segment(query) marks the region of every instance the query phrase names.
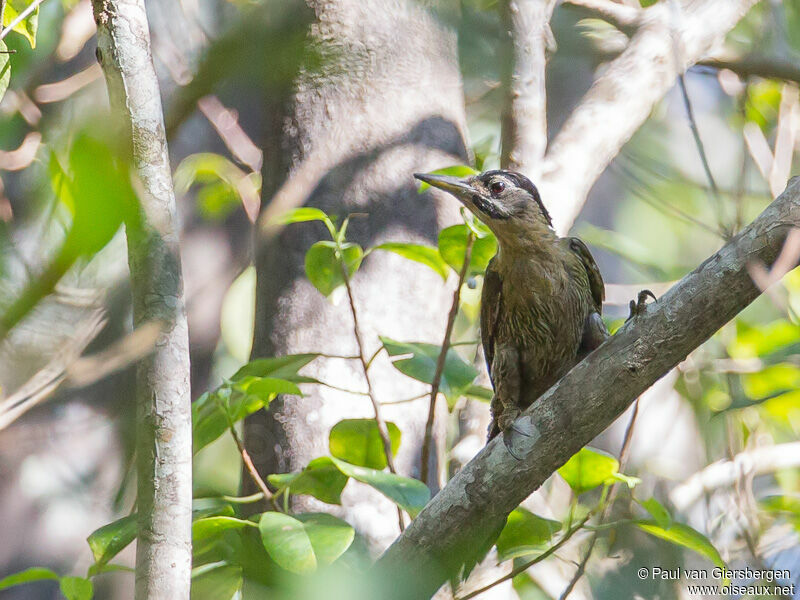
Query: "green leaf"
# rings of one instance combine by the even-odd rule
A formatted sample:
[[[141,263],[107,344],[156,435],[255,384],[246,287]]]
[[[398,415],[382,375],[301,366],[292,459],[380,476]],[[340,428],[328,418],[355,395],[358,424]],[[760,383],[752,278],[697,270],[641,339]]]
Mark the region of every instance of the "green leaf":
[[[337,423],[332,427],[329,437],[329,449],[333,456],[355,465],[381,470],[387,466],[387,462],[383,444],[375,419],[345,419]],[[392,422],[386,422],[391,444],[392,456],[396,455],[401,439],[401,433],[398,427]]]
[[[457,272],[460,272],[464,262],[468,236],[470,232],[469,226],[461,224],[445,228],[439,233],[438,244],[439,251],[444,261]],[[478,237],[474,240],[471,255],[467,276],[483,274],[490,260],[497,253],[497,242],[495,237],[490,234],[482,238]]]
[[[497,540],[496,544],[500,561],[543,551],[543,547],[562,526],[560,522],[540,517],[522,507],[518,507],[509,515],[506,524]]]
[[[241,567],[222,562],[210,568],[197,568],[193,570],[190,596],[192,600],[229,600],[241,589],[243,581]]]
[[[477,385],[470,385],[468,389],[464,393],[465,396],[481,401],[486,402],[491,402],[494,395],[494,393],[492,389]]]
[[[447,175],[455,177],[465,177],[478,174],[479,172],[472,168],[466,165],[456,165],[439,169],[429,172],[429,174],[440,175]],[[418,192],[421,193],[432,186],[425,182],[420,182],[420,186]]]
[[[256,280],[255,267],[251,264],[231,283],[224,296],[220,313],[220,336],[229,353],[237,360],[246,363],[251,353],[255,318]]]
[[[414,517],[421,511],[430,498],[430,492],[427,486],[420,481],[390,473],[353,465],[333,457],[334,462],[342,473],[356,480],[369,485],[383,494]]]
[[[800,326],[785,319],[778,319],[767,324],[756,326],[750,325],[740,318],[736,323],[736,337],[728,344],[728,351],[733,358],[754,358],[771,359],[767,364],[773,364],[785,360],[788,356],[797,354],[797,344],[800,340]]]
[[[60,578],[60,590],[67,600],[91,600],[93,596],[93,585],[90,580],[79,577],[68,576]]]
[[[268,475],[268,482],[279,489],[288,487],[291,494],[303,494],[310,495],[324,502],[331,504],[341,504],[341,493],[347,483],[348,477],[342,473],[329,457],[319,457],[309,462],[305,469],[297,473],[277,474]]]
[[[137,515],[134,513],[101,527],[90,534],[87,539],[96,563],[100,565],[105,564],[132,542],[136,537],[138,532]]]
[[[69,156],[68,174],[63,183],[69,190],[69,195],[61,199],[72,214],[72,222],[62,251],[72,259],[82,256],[92,256],[101,250],[112,238],[123,223],[127,222],[130,230],[135,229],[138,223],[138,202],[131,183],[128,166],[111,145],[82,132],[75,139],[70,149]],[[70,207],[67,202],[73,203]]]
[[[770,495],[759,500],[759,504],[764,510],[775,513],[784,513],[795,516],[800,516],[800,497],[783,495]]]
[[[655,498],[651,497],[643,501],[636,500],[653,518],[660,528],[667,529],[672,525],[672,518],[668,510]]]
[[[641,483],[641,479],[637,477],[627,475],[617,472],[611,476],[612,479],[626,484],[629,489],[632,489]]]
[[[759,500],[759,505],[766,511],[776,516],[780,516],[786,519],[796,530],[800,531],[800,497],[784,495],[772,495]]]
[[[331,564],[349,548],[355,538],[355,531],[348,523],[327,513],[306,513],[295,516],[302,523],[313,548],[317,564],[322,565]]]
[[[11,67],[10,54],[7,53],[7,47],[4,41],[0,40],[0,99],[1,101],[10,83]]]
[[[106,573],[117,572],[135,573],[135,569],[131,567],[123,565],[106,563],[108,564],[94,564],[90,566],[87,572],[87,577],[92,578],[98,575]]]
[[[757,81],[747,87],[747,96],[745,104],[745,117],[747,121],[756,122],[763,131],[768,132],[777,120],[779,107],[782,95],[781,89],[782,85],[779,81],[770,80],[765,80]]]
[[[258,525],[264,547],[271,558],[281,567],[293,573],[300,574],[306,574],[314,571],[318,565],[312,544],[302,522],[288,515],[276,512],[266,512],[262,514]]]
[[[441,351],[440,346],[418,342],[401,342],[385,337],[381,337],[382,342],[397,369],[411,378],[430,384],[433,380],[439,355]],[[477,370],[458,355],[453,348],[449,348],[446,357],[440,383],[440,390],[445,396],[450,404],[472,387],[472,383],[477,375]]]
[[[249,527],[256,527],[256,524],[251,521],[244,520],[228,516],[214,516],[195,520],[192,524],[192,537],[195,542],[218,536],[226,531],[233,530],[240,530]]]
[[[260,189],[261,183],[259,174],[245,172],[229,159],[219,154],[206,152],[189,155],[176,168],[174,177],[176,193],[186,194],[194,183],[202,185],[197,194],[197,199],[202,213],[206,218],[217,220],[225,219],[241,203],[250,218],[254,218],[260,204]]]
[[[247,376],[224,384],[212,392],[207,392],[192,403],[193,449],[195,453],[225,433],[231,425],[268,405],[279,394],[303,395],[294,382],[281,378]]]
[[[581,494],[605,483],[612,482],[615,475],[618,471],[619,465],[618,460],[604,453],[585,447],[571,457],[567,463],[558,469],[558,473],[570,486],[576,494]]]
[[[273,400],[277,394],[302,395],[296,383],[315,380],[299,375],[298,371],[319,355],[315,354],[298,354],[279,357],[259,359],[252,361],[238,370],[230,380],[212,392],[205,393],[192,404],[193,424],[193,447],[195,453],[222,435],[229,428],[229,420],[235,422],[259,410]]]
[[[38,23],[39,7],[37,6],[30,15],[14,27],[13,31],[18,33],[27,39],[32,49],[36,47],[36,35],[38,27]],[[32,3],[24,0],[7,0],[2,21],[2,27],[5,28],[13,21]]]
[[[330,220],[327,214],[323,211],[319,209],[311,207],[300,207],[277,216],[270,222],[273,224],[287,224],[312,221],[326,221]]]
[[[238,381],[247,377],[270,377],[283,379],[297,383],[305,381],[303,377],[298,375],[298,371],[313,360],[320,355],[308,353],[309,354],[298,354],[269,358],[263,358],[254,360],[240,368],[231,378],[231,381]]]
[[[750,373],[742,375],[742,387],[749,398],[756,399],[767,397],[797,389],[800,384],[800,368],[787,364],[778,364],[766,368],[756,373]]]
[[[17,585],[44,580],[59,580],[59,575],[50,569],[39,567],[33,567],[17,573],[9,575],[0,580],[0,591]]]
[[[636,524],[642,530],[654,536],[684,547],[692,550],[705,557],[717,566],[721,568],[725,568],[725,564],[716,548],[710,542],[707,537],[687,525],[679,523],[673,523],[670,527],[666,528],[661,526],[655,521],[637,521]]]
[[[303,396],[296,383],[285,379],[270,377],[247,377],[240,380],[232,382],[231,386],[233,390],[251,396],[259,397],[266,405],[276,396],[280,394],[285,394]],[[235,406],[231,404],[231,413],[236,421],[248,415],[240,414],[235,410]]]
[[[373,248],[373,250],[384,250],[392,252],[410,260],[426,265],[432,269],[442,277],[446,281],[449,272],[448,266],[444,261],[438,249],[430,246],[409,243],[393,242],[387,242]]]
[[[185,157],[175,170],[175,189],[178,194],[186,194],[193,185],[198,184],[202,186],[196,194],[202,215],[209,219],[220,220],[225,218],[242,203],[249,218],[254,219],[260,203],[261,176],[257,173],[248,173],[239,168],[234,162],[221,155],[210,152],[202,152]]]
[[[312,245],[305,257],[305,271],[308,278],[311,282],[324,296],[328,297],[338,288],[344,284],[343,274],[337,255],[336,243],[329,241],[319,241]],[[352,275],[359,267],[363,258],[363,250],[358,244],[344,243],[341,246],[342,256],[347,268],[348,275]]]

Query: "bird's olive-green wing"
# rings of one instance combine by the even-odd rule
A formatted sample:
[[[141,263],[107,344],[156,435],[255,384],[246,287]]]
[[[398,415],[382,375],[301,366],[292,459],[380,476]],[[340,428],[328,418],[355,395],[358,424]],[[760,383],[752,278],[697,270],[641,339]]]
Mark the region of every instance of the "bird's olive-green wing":
[[[586,271],[588,278],[594,306],[598,313],[602,313],[602,303],[605,297],[604,283],[599,269],[587,246],[579,238],[571,237],[569,240],[569,248],[580,260]]]
[[[480,322],[482,343],[488,370],[490,377],[494,355],[494,343],[502,300],[502,282],[499,274],[494,268],[494,257],[488,264],[484,277],[481,300]]]

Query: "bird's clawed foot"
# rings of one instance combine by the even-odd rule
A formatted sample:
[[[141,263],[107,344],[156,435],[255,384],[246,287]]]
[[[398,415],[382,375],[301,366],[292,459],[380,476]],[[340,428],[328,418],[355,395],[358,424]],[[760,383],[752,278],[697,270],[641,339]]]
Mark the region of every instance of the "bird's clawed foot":
[[[518,422],[517,420],[521,412],[518,408],[506,408],[502,415],[498,419],[498,426],[503,433],[503,442],[510,455],[519,461],[523,459],[513,450],[514,442],[518,439],[518,436],[531,437],[533,434],[529,421]]]
[[[656,296],[649,289],[644,289],[639,292],[636,301],[632,300],[630,302],[630,313],[626,321],[626,322],[642,314],[646,310],[648,296],[654,300],[652,301],[657,301]]]

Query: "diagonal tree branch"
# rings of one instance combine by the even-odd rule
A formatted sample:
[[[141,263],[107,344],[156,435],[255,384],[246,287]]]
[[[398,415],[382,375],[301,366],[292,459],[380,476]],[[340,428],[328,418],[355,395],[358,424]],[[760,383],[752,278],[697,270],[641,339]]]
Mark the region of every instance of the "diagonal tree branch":
[[[485,544],[513,509],[577,451],[611,424],[638,396],[756,298],[761,292],[748,275],[747,264],[758,261],[771,265],[780,253],[788,231],[800,225],[800,178],[793,178],[786,190],[758,218],[710,258],[676,284],[656,304],[649,307],[572,370],[519,417],[529,420],[533,436],[515,441],[515,453],[524,459],[519,462],[510,455],[500,438],[492,441],[433,499],[376,564],[377,575],[394,578],[403,585],[386,585],[392,599],[429,598],[451,573],[456,572],[472,550]]]
[[[184,303],[176,208],[159,87],[151,56],[149,29],[144,0],[92,0],[97,29],[97,55],[106,79],[112,111],[123,127],[124,139],[129,146],[140,185],[140,213],[138,222],[127,222],[128,250],[135,326],[154,320],[164,324],[151,355],[138,362],[136,378],[136,432],[138,531],[135,592],[136,600],[188,600],[190,595],[192,478],[192,439],[188,332]]]
[[[596,80],[551,143],[543,161],[540,188],[559,232],[566,233],[580,211],[593,184],[626,142],[647,118],[655,105],[673,85],[678,75],[707,55],[725,36],[758,0],[708,0],[701,2],[660,2],[641,12],[639,26],[625,51],[607,65],[606,70]]]
[[[677,510],[685,511],[689,508],[705,494],[716,489],[734,484],[741,475],[753,476],[785,469],[800,468],[800,442],[788,442],[781,444],[757,448],[741,452],[731,459],[712,463],[690,477],[671,491],[669,497]]]
[[[796,60],[779,56],[770,56],[753,54],[741,56],[720,55],[699,61],[698,65],[720,69],[727,69],[746,79],[753,76],[776,79],[800,83],[800,66]]]

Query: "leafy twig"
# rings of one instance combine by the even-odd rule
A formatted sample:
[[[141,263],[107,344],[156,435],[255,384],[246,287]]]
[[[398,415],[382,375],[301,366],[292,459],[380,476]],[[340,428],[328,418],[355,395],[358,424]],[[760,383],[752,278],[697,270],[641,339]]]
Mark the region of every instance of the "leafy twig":
[[[349,274],[341,250],[338,254],[343,278],[348,296],[351,313],[353,320],[353,329],[358,349],[358,355],[367,385],[368,394],[374,410],[374,418],[382,441],[388,467],[391,473],[397,473],[392,454],[390,435],[385,421],[381,414],[380,404],[376,398],[369,373],[369,366],[365,354],[364,345],[361,336],[354,296],[352,290]],[[397,508],[400,531],[404,530],[405,526],[402,509]],[[337,248],[339,243],[337,239]]]
[[[252,480],[261,491],[260,495],[271,503],[276,510],[281,511],[280,507],[275,498],[258,472],[238,433],[232,423],[229,426],[229,430],[232,436],[246,468]],[[256,495],[253,496],[248,498],[255,498]]]
[[[453,300],[449,313],[445,333],[440,352],[438,356],[434,375],[431,386],[429,409],[421,453],[421,461],[420,478],[424,483],[428,483],[429,460],[432,441],[436,402],[446,361],[447,353],[450,347],[450,339],[460,304],[460,292],[470,265],[472,248],[476,236],[469,230],[465,250],[464,261],[459,272],[457,285],[453,295]]]
[[[10,22],[8,26],[4,28],[0,32],[0,40],[4,39],[16,26],[27,18],[44,0],[34,0],[30,5],[17,16],[14,20]],[[2,5],[6,5],[4,1]]]
[[[722,209],[722,201],[719,189],[713,176],[699,131],[687,89],[684,74],[679,74],[678,79],[690,127],[701,161],[706,176],[716,204],[719,226],[723,235],[726,240],[730,239],[731,233],[725,224]]]
[[[592,536],[588,546],[572,578],[562,594],[559,600],[566,600],[569,595],[572,591],[585,572],[585,568],[593,552],[598,536],[598,530],[595,530]],[[619,455],[619,469],[623,470],[625,463],[626,463],[636,419],[638,415],[639,403],[639,398],[634,402],[631,416],[625,432],[622,446]],[[619,483],[613,483],[600,516],[599,525],[600,527],[607,517],[619,489]]]
[[[544,552],[533,559],[515,568],[509,573],[489,584],[464,596],[458,598],[457,600],[468,600],[477,596],[497,585],[507,580],[511,579],[524,572],[534,565],[544,560],[553,554],[559,549],[578,531],[582,529],[592,515],[591,511],[582,519],[572,527],[552,546]]]

